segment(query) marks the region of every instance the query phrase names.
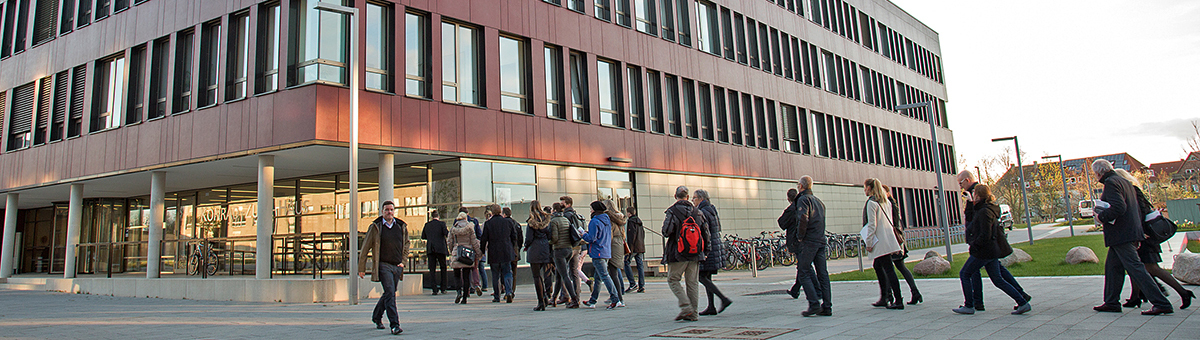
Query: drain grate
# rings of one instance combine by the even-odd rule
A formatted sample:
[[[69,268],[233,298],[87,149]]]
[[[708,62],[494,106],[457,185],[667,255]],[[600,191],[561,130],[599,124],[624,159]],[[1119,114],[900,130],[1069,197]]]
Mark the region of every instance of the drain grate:
[[[690,338],[717,339],[743,339],[752,340],[769,339],[798,330],[797,329],[775,328],[722,327],[693,327],[689,326],[653,335],[655,337]]]

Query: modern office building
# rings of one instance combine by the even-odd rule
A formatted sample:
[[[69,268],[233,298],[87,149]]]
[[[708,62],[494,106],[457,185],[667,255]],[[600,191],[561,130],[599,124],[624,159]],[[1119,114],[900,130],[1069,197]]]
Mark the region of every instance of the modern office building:
[[[462,205],[481,218],[483,204],[512,206],[517,220],[524,222],[532,199],[547,205],[568,194],[583,209],[596,198],[611,198],[621,207],[636,206],[647,228],[648,259],[660,256],[662,239],[655,236],[677,185],[708,190],[720,211],[724,233],[750,237],[772,229],[798,177],[811,174],[819,183],[814,191],[827,204],[829,231],[852,234],[862,228],[863,180],[873,176],[892,186],[913,228],[936,225],[935,146],[945,182],[952,186],[956,169],[953,136],[948,126],[939,34],[887,0],[459,0],[326,0],[358,8],[358,41],[350,41],[350,17],[313,8],[318,0],[0,0],[0,108],[4,142],[0,148],[0,194],[6,195],[1,278],[44,278],[34,283],[117,295],[275,301],[343,300],[345,287],[346,255],[350,218],[365,232],[383,200],[393,200],[415,238],[432,208],[447,216]],[[350,91],[361,91],[358,128],[361,214],[349,216]],[[926,101],[931,106],[897,111],[894,106]],[[358,89],[349,89],[349,71],[364,79]],[[950,200],[950,224],[958,223],[957,200]],[[416,240],[414,262],[425,247]],[[351,47],[358,47],[358,60],[350,61]],[[281,293],[280,282],[296,285]]]

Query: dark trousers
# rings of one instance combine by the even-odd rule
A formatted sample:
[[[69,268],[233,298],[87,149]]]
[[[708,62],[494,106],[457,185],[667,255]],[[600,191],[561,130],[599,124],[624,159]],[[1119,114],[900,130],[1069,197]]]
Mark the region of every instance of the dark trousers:
[[[493,296],[497,298],[501,297],[501,291],[503,286],[504,295],[513,295],[513,275],[511,265],[509,262],[502,262],[500,263],[491,263],[490,265],[492,273]]]
[[[578,302],[578,293],[576,289],[579,285],[579,278],[572,273],[571,265],[573,250],[569,248],[554,249],[553,253],[556,273],[565,295],[569,297],[572,302]]]
[[[456,268],[453,270],[458,281],[458,288],[457,290],[460,296],[466,296],[470,295],[471,287],[471,272],[474,271],[474,268]]]
[[[827,266],[827,249],[824,245],[819,247],[804,247],[797,255],[797,275],[796,284],[804,290],[810,308],[820,307],[829,308],[832,306],[831,299],[831,288]]]
[[[1173,308],[1169,301],[1156,286],[1136,252],[1136,241],[1122,244],[1110,246],[1105,262],[1105,272],[1104,301],[1106,305],[1118,305],[1125,278],[1127,272],[1131,282],[1140,290],[1141,294],[1155,306],[1167,309]]]
[[[714,298],[718,297],[723,301],[729,300],[712,281],[712,277],[717,271],[701,271],[699,274],[699,281],[705,288],[708,301],[708,305],[707,310],[711,310],[715,311],[714,302]]]
[[[534,281],[535,289],[538,300],[538,305],[543,306],[549,304],[549,303],[546,291],[546,279],[548,274],[547,269],[547,265],[542,263],[531,263],[530,266]]]
[[[374,309],[372,316],[372,321],[376,323],[380,323],[385,312],[388,319],[390,328],[399,327],[398,314],[396,306],[396,287],[403,269],[395,265],[385,263],[381,263],[378,267],[379,271],[378,275],[383,289],[383,292]]]
[[[635,287],[644,288],[644,276],[645,268],[643,258],[644,253],[633,253],[626,256],[624,260],[624,270],[631,287]],[[637,271],[637,284],[634,283],[634,274],[631,267],[631,261],[636,263]]]
[[[977,270],[973,272],[974,277],[972,279],[975,307],[983,306],[982,277],[981,272]],[[1002,264],[999,268],[1000,276],[1019,293],[1028,300],[1028,296],[1010,272]]]
[[[448,285],[447,276],[447,255],[437,254],[429,254],[428,264],[430,275],[434,282],[433,289],[436,293],[439,290],[444,291]],[[435,270],[440,265],[440,281]]]
[[[875,270],[881,293],[881,300],[891,302],[899,303],[903,300],[894,266],[890,255],[884,255],[878,257],[873,260],[873,269]]]
[[[1028,302],[1021,293],[1004,278],[999,269],[1003,268],[998,259],[981,259],[971,256],[966,261],[960,271],[960,281],[964,295],[964,306],[973,308],[978,305],[982,304],[982,300],[974,300],[977,294],[972,291],[978,288],[981,289],[982,285],[981,281],[976,281],[975,277],[981,277],[978,272],[981,268],[987,270],[990,279],[995,286],[1003,291],[1012,298],[1018,306],[1026,304]]]
[[[913,297],[919,294],[919,290],[915,284],[914,278],[911,272],[906,266],[904,262],[904,257],[894,256],[892,260],[895,267],[902,275],[905,279],[907,283],[910,288],[910,292]]]

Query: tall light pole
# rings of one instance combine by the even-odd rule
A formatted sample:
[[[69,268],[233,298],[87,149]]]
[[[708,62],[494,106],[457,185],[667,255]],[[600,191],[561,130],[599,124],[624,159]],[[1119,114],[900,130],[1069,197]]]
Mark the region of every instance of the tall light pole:
[[[947,260],[953,262],[951,247],[951,241],[949,228],[946,217],[945,189],[943,183],[943,170],[941,164],[940,150],[937,141],[937,133],[933,115],[929,114],[927,119],[930,128],[933,163],[935,167],[935,176],[937,180],[937,186],[938,194],[936,195],[937,201],[937,214],[939,226],[942,230],[944,235]],[[895,106],[897,111],[923,107],[931,111],[931,101],[926,101],[922,102]]]
[[[1073,215],[1070,208],[1070,196],[1067,187],[1065,172],[1065,168],[1063,164],[1063,160],[1061,154],[1059,155],[1043,156],[1042,159],[1046,160],[1048,159],[1057,158],[1060,166],[1060,176],[1062,177],[1063,191],[1064,189],[1063,205],[1065,218],[1068,223],[1068,227],[1072,236],[1074,236],[1073,223]]]
[[[358,8],[320,1],[313,8],[319,10],[348,15],[350,23],[349,46],[350,51],[346,69],[349,73],[350,87],[350,104],[351,108],[350,117],[349,178],[350,183],[349,226],[348,238],[349,243],[348,262],[349,275],[347,288],[349,304],[354,305],[359,303],[357,270],[358,266],[358,223],[360,212],[358,197],[358,162],[359,140],[358,128],[359,114],[359,67],[358,52],[360,43],[358,37],[359,31]]]
[[[1014,143],[1020,178],[1023,197],[1022,200],[1024,208],[1025,220],[1029,238],[1029,244],[1032,245],[1033,243],[1032,226],[1030,220],[1028,201],[1025,176],[1021,159],[1021,155],[1019,147],[1019,143],[1016,136],[1011,137],[993,138],[992,141],[996,142],[1012,140]]]

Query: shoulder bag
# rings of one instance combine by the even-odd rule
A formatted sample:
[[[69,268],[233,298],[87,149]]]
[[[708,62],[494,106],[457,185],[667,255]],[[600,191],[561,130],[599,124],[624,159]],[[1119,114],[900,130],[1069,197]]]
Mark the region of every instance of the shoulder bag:
[[[456,261],[462,264],[469,265],[475,265],[475,251],[471,247],[464,245],[458,245],[455,250],[456,256]],[[455,237],[456,244],[457,242],[457,234]]]

